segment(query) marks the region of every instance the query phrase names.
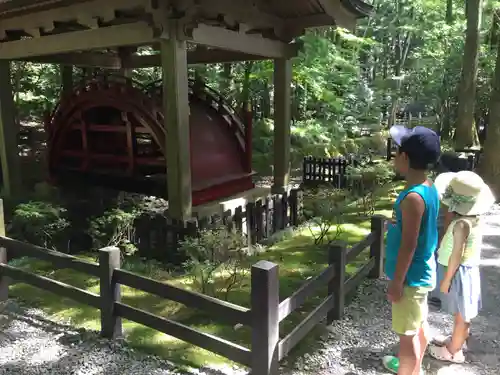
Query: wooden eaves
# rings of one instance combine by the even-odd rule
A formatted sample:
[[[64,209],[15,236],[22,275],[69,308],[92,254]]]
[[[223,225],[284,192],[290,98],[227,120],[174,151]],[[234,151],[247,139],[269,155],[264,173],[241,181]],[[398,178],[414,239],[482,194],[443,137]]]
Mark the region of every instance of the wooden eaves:
[[[161,38],[168,38],[172,32],[193,44],[206,47],[188,51],[188,63],[194,64],[266,59],[292,58],[297,55],[299,48],[293,40],[308,28],[337,24],[347,28],[352,28],[357,18],[369,14],[371,8],[358,0],[260,0],[252,2],[241,0],[176,0],[163,1],[158,0],[2,0],[0,4],[0,59],[13,60],[27,60],[39,62],[86,66],[96,66],[113,69],[159,66],[161,62],[159,55],[140,55],[132,53],[126,59],[115,51],[121,47],[155,46]]]

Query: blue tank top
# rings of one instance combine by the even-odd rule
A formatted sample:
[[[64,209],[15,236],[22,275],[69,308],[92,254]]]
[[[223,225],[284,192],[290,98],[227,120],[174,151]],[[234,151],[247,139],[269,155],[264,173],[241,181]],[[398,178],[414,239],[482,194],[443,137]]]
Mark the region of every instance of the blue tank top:
[[[399,249],[402,237],[402,215],[400,205],[409,193],[416,193],[421,196],[425,204],[425,210],[422,219],[418,237],[417,246],[410,266],[406,276],[405,285],[413,287],[430,287],[434,288],[436,283],[436,263],[435,254],[438,242],[438,230],[437,223],[439,211],[439,198],[438,193],[434,185],[430,186],[422,185],[415,185],[406,189],[400,193],[394,205],[393,212],[395,223],[389,225],[386,242],[386,255],[385,268],[387,276],[392,280],[395,272]]]

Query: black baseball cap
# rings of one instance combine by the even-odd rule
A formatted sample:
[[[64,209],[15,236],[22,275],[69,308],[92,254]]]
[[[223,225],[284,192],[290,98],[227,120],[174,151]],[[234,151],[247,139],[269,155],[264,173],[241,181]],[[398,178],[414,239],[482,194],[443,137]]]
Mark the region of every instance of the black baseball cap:
[[[422,158],[422,160],[429,164],[437,162],[441,154],[440,140],[439,136],[431,129],[421,126],[417,126],[411,129],[405,127],[401,125],[395,125],[390,128],[390,135],[393,140],[398,146],[401,152],[404,152],[413,156],[417,155]]]

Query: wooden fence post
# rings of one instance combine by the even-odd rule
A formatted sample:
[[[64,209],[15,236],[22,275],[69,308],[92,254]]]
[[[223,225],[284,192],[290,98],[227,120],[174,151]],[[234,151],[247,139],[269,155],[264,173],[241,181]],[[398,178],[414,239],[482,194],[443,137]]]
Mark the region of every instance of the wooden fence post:
[[[329,247],[329,264],[334,266],[335,273],[333,278],[328,285],[328,295],[334,295],[334,307],[327,315],[327,324],[331,323],[335,320],[341,319],[344,313],[345,299],[345,273],[347,262],[346,258],[347,252],[347,244],[344,242],[336,242]]]
[[[8,301],[8,297],[9,285],[10,281],[8,277],[0,274],[0,302]],[[5,227],[4,214],[3,205],[3,201],[4,200],[0,199],[0,236],[6,236]],[[7,264],[8,260],[7,249],[5,248],[0,248],[0,263]]]
[[[281,196],[277,194],[272,195],[273,205],[273,209],[272,213],[273,221],[272,219],[273,227],[272,234],[273,232],[273,234],[277,232],[281,229],[281,225],[282,215],[281,216],[282,208],[282,203]]]
[[[121,254],[119,248],[115,247],[107,247],[99,250],[100,280],[101,317],[101,335],[108,338],[114,338],[122,335],[122,325],[121,318],[114,314],[114,303],[119,302],[121,298],[120,287],[113,279],[114,270],[120,268],[121,264]]]
[[[267,261],[261,261],[252,266],[251,275],[251,302],[252,324],[252,341],[251,348],[252,360],[251,364],[252,374],[257,375],[277,375],[279,366],[278,350],[279,336],[279,318],[278,314],[279,304],[279,284],[278,265]]]
[[[467,170],[470,171],[474,171],[474,170],[476,166],[475,159],[475,155],[468,155],[467,160]]]
[[[387,139],[386,152],[386,160],[389,161],[392,159],[392,139],[390,138]]]
[[[250,248],[257,243],[257,237],[256,230],[257,232],[256,223],[256,204],[253,202],[248,202],[245,209],[246,215],[247,240],[248,246]]]
[[[378,215],[374,215],[371,219],[371,232],[375,234],[375,238],[370,247],[370,257],[375,258],[375,266],[370,272],[368,276],[371,278],[379,278],[383,275],[384,271],[384,249],[385,221],[386,219],[382,216]]]
[[[289,202],[290,212],[290,225],[294,227],[297,226],[298,220],[297,215],[298,211],[298,189],[292,189],[290,192]]]

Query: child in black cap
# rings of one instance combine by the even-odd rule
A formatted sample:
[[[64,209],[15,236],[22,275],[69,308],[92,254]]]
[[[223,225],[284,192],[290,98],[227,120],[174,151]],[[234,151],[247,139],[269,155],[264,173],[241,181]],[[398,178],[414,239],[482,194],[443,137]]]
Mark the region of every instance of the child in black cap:
[[[427,177],[428,168],[437,161],[440,155],[440,143],[438,135],[433,131],[424,127],[406,128],[402,126],[393,126],[390,130],[391,138],[399,146],[394,161],[395,170],[406,179],[405,189],[399,194],[393,209],[394,222],[388,226],[385,271],[390,280],[387,296],[392,305],[392,329],[400,336],[399,357],[385,356],[382,363],[389,371],[401,375],[418,375],[423,373],[421,366],[423,357],[428,344],[427,319],[428,312],[427,297],[436,284],[436,264],[435,253],[438,242],[437,224],[439,208],[439,195],[433,183]]]

